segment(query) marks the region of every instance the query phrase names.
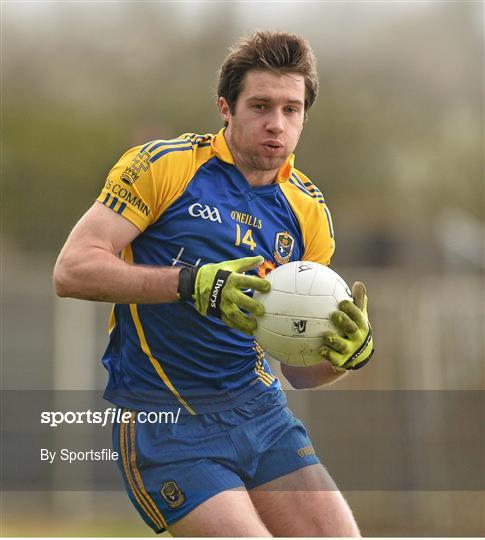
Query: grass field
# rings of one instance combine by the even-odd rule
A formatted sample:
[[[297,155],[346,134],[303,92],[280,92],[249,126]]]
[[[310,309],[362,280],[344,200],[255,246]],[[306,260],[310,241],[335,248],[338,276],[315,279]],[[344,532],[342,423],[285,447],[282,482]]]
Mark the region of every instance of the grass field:
[[[82,493],[76,492],[55,493],[21,492],[1,492],[0,536],[18,537],[171,537],[168,533],[156,536],[141,519],[123,492]],[[448,536],[485,537],[485,525],[484,520],[485,496],[484,492],[442,492],[432,491],[410,492],[366,492],[345,492],[346,498],[352,508],[364,536],[383,537],[421,537]]]

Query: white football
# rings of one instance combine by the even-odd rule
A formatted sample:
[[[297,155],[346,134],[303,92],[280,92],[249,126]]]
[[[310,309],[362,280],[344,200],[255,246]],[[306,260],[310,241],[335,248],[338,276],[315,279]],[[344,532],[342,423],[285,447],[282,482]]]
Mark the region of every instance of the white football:
[[[266,275],[266,279],[271,282],[271,291],[266,294],[255,291],[254,297],[265,306],[265,315],[257,319],[258,325],[254,336],[265,352],[280,362],[294,366],[312,366],[323,361],[318,351],[322,346],[322,334],[328,330],[336,330],[330,319],[331,313],[338,309],[338,304],[343,300],[348,299],[352,301],[351,291],[343,279],[335,272],[326,266],[314,262],[296,261],[279,266]]]

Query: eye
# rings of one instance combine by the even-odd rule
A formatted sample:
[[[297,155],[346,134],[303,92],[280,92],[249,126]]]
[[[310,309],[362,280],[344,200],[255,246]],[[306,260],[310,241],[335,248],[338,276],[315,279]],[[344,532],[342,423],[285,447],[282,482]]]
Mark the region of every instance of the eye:
[[[257,103],[253,105],[253,109],[254,109],[258,111],[263,111],[267,108],[265,104],[259,103]]]
[[[299,109],[297,107],[289,106],[287,107],[286,108],[286,112],[293,114],[299,112]]]

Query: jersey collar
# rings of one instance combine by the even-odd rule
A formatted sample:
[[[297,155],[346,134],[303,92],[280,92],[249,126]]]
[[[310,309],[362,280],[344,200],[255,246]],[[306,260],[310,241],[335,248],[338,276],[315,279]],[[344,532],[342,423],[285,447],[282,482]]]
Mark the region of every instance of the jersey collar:
[[[224,135],[225,128],[222,128],[213,138],[211,142],[212,148],[216,156],[223,161],[230,164],[235,165],[234,160]],[[286,182],[290,178],[293,171],[295,158],[294,154],[290,154],[285,162],[278,171],[275,181],[275,183],[279,183]]]

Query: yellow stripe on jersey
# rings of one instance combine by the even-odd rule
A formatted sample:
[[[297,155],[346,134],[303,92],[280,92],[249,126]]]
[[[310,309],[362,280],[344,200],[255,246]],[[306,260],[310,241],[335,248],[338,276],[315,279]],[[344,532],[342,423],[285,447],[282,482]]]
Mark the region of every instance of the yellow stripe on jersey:
[[[258,378],[265,386],[269,387],[274,381],[274,379],[269,378],[265,377],[264,372],[256,370],[255,371],[258,376]]]
[[[289,181],[279,184],[281,189],[297,218],[302,233],[305,250],[301,259],[328,265],[335,250],[335,242],[333,236],[333,228],[329,211],[326,205],[322,194],[305,175],[295,169]]]
[[[157,220],[164,211],[182,194],[200,167],[210,159],[215,156],[225,162],[233,164],[234,160],[224,136],[224,127],[215,135],[210,134],[202,135],[187,133],[170,140],[157,140],[130,149],[121,157],[108,174],[107,181],[97,200],[122,215],[142,231]],[[276,183],[287,183],[293,176],[294,155],[292,153],[280,168],[275,179]]]
[[[266,372],[263,367],[262,364],[261,360],[258,360],[256,365],[255,367],[255,371],[258,376],[258,378],[268,386],[272,384],[275,380],[276,378],[272,375]]]
[[[167,528],[167,524],[164,518],[156,504],[146,490],[140,473],[137,465],[137,461],[135,440],[136,418],[136,413],[131,415],[128,428],[130,436],[129,438],[130,442],[130,458],[129,465],[131,466],[131,470],[134,474],[135,478],[135,482],[139,490],[140,494],[151,508],[157,518],[161,521],[163,528]]]
[[[109,326],[108,331],[110,335],[113,331],[116,325],[116,318],[114,308],[114,304],[111,310],[109,321]]]
[[[262,364],[264,357],[264,352],[260,345],[256,341],[253,349],[257,354],[257,358],[254,370],[257,375],[259,380],[265,384],[266,386],[270,386],[277,378],[266,372]]]
[[[125,422],[120,422],[120,445],[122,458],[123,468],[132,493],[135,499],[138,503],[140,507],[155,525],[159,529],[167,528],[164,519],[160,520],[158,516],[152,511],[140,494],[136,486],[132,477],[129,465],[127,449],[127,445],[126,426]],[[122,413],[127,410],[122,409]]]
[[[160,169],[163,169],[163,182],[157,183],[159,200],[155,217],[155,221],[159,218],[164,211],[174,203],[174,201],[182,195],[199,168],[213,156],[211,145],[211,135],[199,136],[192,134],[191,142],[186,146],[181,146],[174,148],[164,160],[160,160]],[[189,145],[192,145],[193,151],[188,151]],[[161,171],[157,173],[157,178],[161,178]],[[185,135],[190,138],[190,133]]]
[[[268,375],[264,370],[260,369],[255,369],[256,374],[258,375],[258,379],[262,382],[267,386],[269,387],[275,381],[274,377]]]
[[[156,372],[165,384],[183,407],[192,415],[196,415],[196,413],[188,404],[173,385],[166,374],[159,362],[152,354],[149,346],[139,317],[137,305],[135,304],[129,304],[130,311],[135,326],[142,350],[149,359]],[[127,262],[133,263],[133,256],[131,246],[127,246],[124,250],[124,257]]]
[[[196,413],[181,396],[169,379],[158,361],[152,354],[148,344],[139,318],[137,306],[136,304],[130,304],[130,311],[135,325],[142,350],[146,354],[157,373],[162,380],[179,402],[190,414],[195,415]]]
[[[178,138],[169,140],[156,140],[141,146],[134,147],[126,152],[109,172],[106,183],[97,200],[122,215],[142,231],[157,220],[164,211],[182,194],[200,166],[213,156],[211,144],[212,135],[185,134]]]

